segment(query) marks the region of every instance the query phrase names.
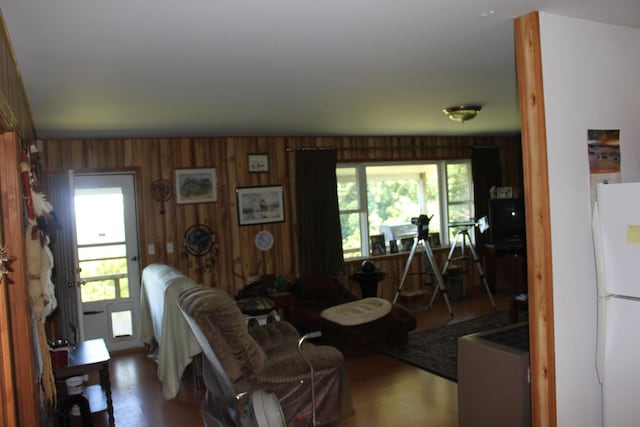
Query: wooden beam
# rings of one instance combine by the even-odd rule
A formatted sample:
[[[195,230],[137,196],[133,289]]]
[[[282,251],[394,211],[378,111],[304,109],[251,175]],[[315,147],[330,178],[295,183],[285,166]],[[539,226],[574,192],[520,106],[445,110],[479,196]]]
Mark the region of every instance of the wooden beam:
[[[11,354],[3,354],[3,358],[9,356],[12,360],[16,401],[17,421],[14,425],[27,426],[39,426],[39,393],[34,365],[34,353],[32,327],[26,276],[26,268],[23,217],[23,202],[21,176],[19,167],[20,157],[19,141],[15,132],[8,132],[0,136],[0,171],[0,185],[2,189],[0,203],[2,214],[3,245],[7,247],[9,256],[17,258],[12,264],[13,273],[8,274],[13,283],[7,286],[7,298],[8,306],[2,307],[2,312],[6,311],[10,320],[10,332]]]
[[[523,165],[527,230],[527,256],[528,266],[531,381],[532,417],[532,425],[539,427],[553,427],[557,424],[556,401],[553,299],[552,260],[549,193],[545,116],[540,41],[539,17],[536,11],[515,19],[515,46],[522,128]]]

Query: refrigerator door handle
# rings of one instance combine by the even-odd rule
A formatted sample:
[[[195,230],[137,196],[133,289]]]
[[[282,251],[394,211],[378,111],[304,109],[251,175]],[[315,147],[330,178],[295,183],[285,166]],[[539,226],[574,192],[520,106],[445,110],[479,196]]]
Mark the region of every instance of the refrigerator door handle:
[[[597,319],[596,342],[596,371],[600,384],[603,384],[605,380],[605,361],[606,353],[605,355],[606,343],[606,317],[607,297],[597,297]]]
[[[605,266],[598,208],[597,200],[594,204],[592,215],[592,229],[594,248],[596,274],[597,296],[597,317],[596,340],[596,371],[600,384],[603,384],[605,377],[605,355],[606,333],[606,318],[607,290],[605,282],[605,274],[604,270]]]
[[[598,297],[606,297],[608,292],[605,281],[605,265],[599,216],[597,200],[594,204],[592,215],[592,231],[594,247],[594,251],[596,271],[596,277],[597,293]]]

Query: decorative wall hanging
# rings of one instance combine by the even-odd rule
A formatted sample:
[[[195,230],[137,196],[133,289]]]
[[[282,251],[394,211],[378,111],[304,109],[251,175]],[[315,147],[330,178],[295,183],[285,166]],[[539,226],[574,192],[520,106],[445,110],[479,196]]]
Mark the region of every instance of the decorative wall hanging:
[[[217,183],[216,170],[212,168],[205,168],[201,169],[175,169],[176,199],[178,204],[194,203],[213,202],[217,201]]]
[[[170,181],[165,179],[157,179],[152,182],[152,196],[154,200],[160,202],[160,213],[163,214],[166,212],[165,207],[165,202],[169,200],[173,193],[172,185]]]
[[[268,154],[264,154],[248,154],[248,168],[249,172],[269,172],[269,158]]]
[[[187,229],[184,236],[183,247],[183,257],[187,258],[190,255],[196,256],[197,266],[195,270],[200,276],[200,280],[202,280],[202,274],[214,267],[216,260],[217,245],[214,233],[209,227],[203,224],[195,224]]]
[[[13,269],[11,265],[17,258],[8,255],[8,251],[6,246],[0,246],[0,284],[1,284],[3,276],[6,276],[6,280],[8,284],[12,284],[13,280],[9,277],[8,273],[13,272]]]
[[[285,218],[283,198],[283,186],[278,186],[246,187],[236,189],[239,225],[250,225],[268,223],[284,222]]]
[[[33,316],[37,321],[36,326],[40,355],[39,374],[42,387],[46,400],[55,404],[57,393],[46,333],[44,325],[47,317],[54,311],[57,306],[54,284],[51,279],[53,266],[53,258],[52,253],[48,246],[50,241],[44,226],[53,211],[53,207],[46,199],[45,194],[41,193],[39,180],[33,170],[37,170],[32,163],[30,147],[23,147],[21,161],[19,165],[23,182],[23,197],[25,205],[26,216],[25,247],[29,302]],[[3,260],[3,270],[8,270],[7,266]]]
[[[208,254],[214,248],[215,242],[215,238],[212,231],[208,226],[201,224],[195,224],[186,231],[184,237],[184,249],[188,254],[199,257]]]
[[[267,251],[272,248],[274,243],[274,239],[272,233],[266,230],[261,230],[263,231],[258,232],[255,238],[255,243],[257,248],[262,251]]]

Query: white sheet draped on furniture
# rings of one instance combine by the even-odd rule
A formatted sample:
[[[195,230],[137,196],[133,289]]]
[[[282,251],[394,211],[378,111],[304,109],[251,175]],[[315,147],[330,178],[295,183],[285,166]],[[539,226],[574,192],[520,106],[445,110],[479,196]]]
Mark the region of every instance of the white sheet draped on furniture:
[[[158,377],[163,386],[163,395],[165,399],[173,399],[178,393],[183,372],[195,356],[202,352],[200,347],[177,305],[178,295],[184,290],[198,286],[194,281],[175,268],[162,264],[150,264],[142,271],[142,277],[140,337],[143,342],[150,344],[155,340],[159,346],[158,355]]]

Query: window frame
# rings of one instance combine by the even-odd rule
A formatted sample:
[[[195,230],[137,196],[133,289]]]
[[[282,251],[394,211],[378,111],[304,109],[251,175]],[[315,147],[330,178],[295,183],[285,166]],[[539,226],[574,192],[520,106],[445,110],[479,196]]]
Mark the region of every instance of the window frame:
[[[395,161],[369,162],[341,162],[336,165],[336,169],[346,168],[355,169],[356,184],[358,191],[358,208],[346,209],[339,209],[339,215],[350,214],[358,214],[361,246],[359,255],[344,257],[350,259],[369,256],[370,251],[369,242],[369,221],[368,214],[369,208],[368,203],[366,167],[389,166],[436,165],[438,174],[439,208],[440,223],[438,232],[443,245],[448,245],[452,242],[449,230],[449,199],[447,165],[452,164],[468,164],[467,181],[469,185],[469,200],[451,202],[451,204],[466,204],[470,206],[470,213],[475,216],[474,186],[470,159],[455,159],[393,162]]]

